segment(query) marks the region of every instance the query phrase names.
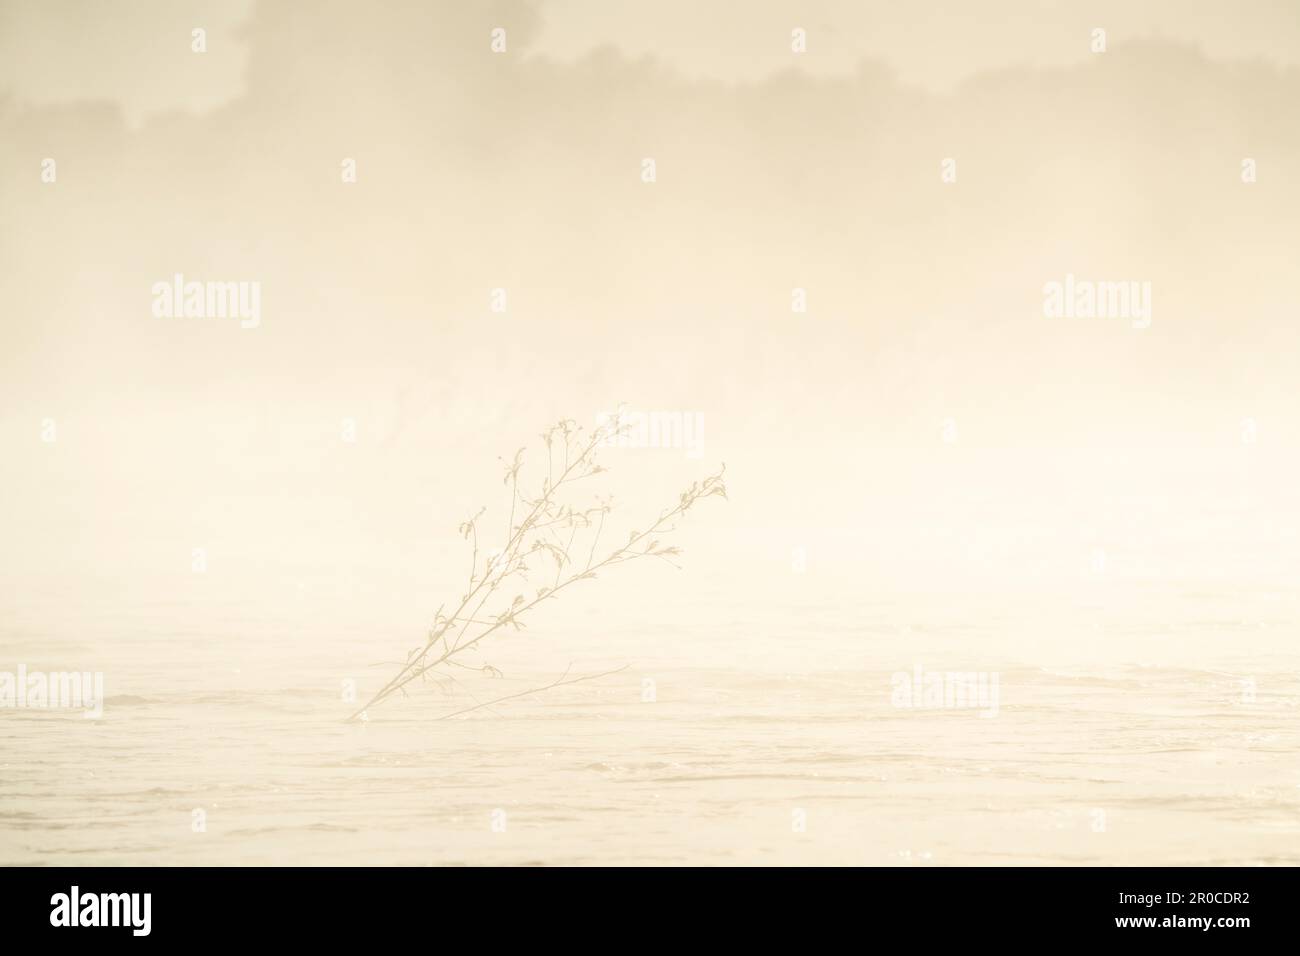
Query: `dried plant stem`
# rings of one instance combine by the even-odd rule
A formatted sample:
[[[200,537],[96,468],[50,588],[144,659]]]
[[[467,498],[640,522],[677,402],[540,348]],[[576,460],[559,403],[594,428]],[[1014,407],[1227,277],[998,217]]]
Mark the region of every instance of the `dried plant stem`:
[[[521,617],[578,581],[595,578],[599,570],[640,558],[654,557],[671,563],[679,548],[662,546],[657,536],[671,532],[680,518],[701,498],[717,495],[725,498],[724,469],[683,491],[676,506],[663,512],[645,531],[630,531],[627,542],[598,561],[596,555],[611,507],[607,499],[581,510],[561,501],[561,490],[606,470],[595,462],[598,447],[615,442],[626,428],[616,417],[583,438],[583,429],[570,420],[560,421],[541,435],[547,447],[547,473],[537,497],[530,500],[518,490],[523,448],[506,467],[505,481],[511,496],[505,547],[483,559],[477,529],[485,508],[459,527],[463,537],[472,543],[470,579],[455,611],[446,616],[441,607],[423,645],[412,650],[400,670],[348,719],[365,718],[368,710],[442,665],[465,667],[499,677],[500,672],[489,664],[473,668],[456,658],[479,646],[484,639],[508,626],[522,631]],[[531,588],[529,558],[555,560],[555,575],[531,597],[519,592],[508,605],[494,612],[487,609],[508,579],[519,577],[521,587]],[[563,440],[563,470],[555,478],[553,446]],[[584,533],[591,534],[590,546],[585,548],[585,563],[578,565],[579,540]],[[517,512],[525,515],[516,525]],[[556,531],[568,531],[567,539]]]
[[[628,665],[599,673],[566,679],[572,664],[559,678],[548,684],[490,700],[444,715],[438,719],[449,719],[502,702],[544,692],[553,688],[597,679],[612,675],[627,669]]]

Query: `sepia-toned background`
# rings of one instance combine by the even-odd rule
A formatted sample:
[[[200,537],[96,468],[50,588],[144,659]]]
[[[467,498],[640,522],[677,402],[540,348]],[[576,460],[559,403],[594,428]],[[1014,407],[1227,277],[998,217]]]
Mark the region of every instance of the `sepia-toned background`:
[[[0,706],[0,864],[1293,864],[1300,861],[1298,614],[1300,394],[1300,17],[1293,2],[605,2],[1,2],[0,42],[0,671],[103,672],[102,717],[70,709]],[[725,461],[728,498],[702,501],[672,535],[681,569],[650,561],[614,569],[535,610],[527,630],[494,636],[474,662],[499,668],[417,688],[352,724],[343,719],[384,682],[463,587],[471,552],[456,527],[480,509],[503,531],[509,520],[501,462],[526,445],[523,476],[538,481],[542,428],[567,417],[588,428],[617,406],[703,421],[699,446],[606,448],[593,493],[614,495],[617,534],[635,530]],[[1150,319],[1046,315],[1044,286],[1067,279],[1150,283]],[[259,320],[156,315],[153,288],[184,279],[259,284]],[[895,676],[917,671],[996,677],[997,708],[905,706]],[[483,700],[627,665],[617,674],[437,720]]]

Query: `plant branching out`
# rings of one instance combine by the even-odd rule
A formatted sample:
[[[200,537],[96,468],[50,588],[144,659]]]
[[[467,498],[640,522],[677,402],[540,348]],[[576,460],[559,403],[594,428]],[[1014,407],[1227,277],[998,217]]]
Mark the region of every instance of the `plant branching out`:
[[[423,644],[411,650],[400,670],[348,719],[365,719],[367,711],[413,683],[458,667],[499,678],[501,671],[489,664],[468,664],[464,656],[492,634],[507,628],[524,629],[523,618],[539,604],[552,600],[576,582],[593,579],[604,569],[647,557],[673,564],[681,549],[663,544],[662,537],[676,529],[676,522],[699,500],[716,495],[725,498],[724,465],[719,472],[691,485],[644,530],[631,530],[622,546],[602,552],[601,542],[612,507],[611,499],[596,496],[581,507],[570,500],[575,484],[608,470],[596,462],[598,448],[612,444],[631,427],[616,416],[589,432],[571,420],[562,420],[541,434],[546,449],[546,474],[534,496],[520,489],[525,449],[519,449],[511,461],[502,460],[510,499],[503,547],[490,551],[484,545],[485,508],[459,526],[459,532],[472,548],[468,582],[453,611],[441,606]],[[500,698],[446,715],[450,717],[482,706],[559,686],[604,676],[611,672],[568,679],[568,674],[545,686]]]

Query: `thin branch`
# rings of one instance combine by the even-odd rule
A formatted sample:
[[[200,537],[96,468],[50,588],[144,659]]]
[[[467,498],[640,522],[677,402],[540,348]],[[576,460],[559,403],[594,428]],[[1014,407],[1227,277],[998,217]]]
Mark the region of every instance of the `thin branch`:
[[[562,501],[559,495],[572,484],[607,470],[595,462],[597,449],[628,430],[620,417],[597,427],[589,436],[571,420],[562,420],[542,434],[548,450],[548,472],[537,497],[531,499],[519,492],[519,478],[525,449],[520,448],[505,466],[511,500],[506,542],[479,574],[477,525],[486,508],[460,526],[461,535],[473,543],[472,571],[458,607],[448,616],[441,606],[424,644],[413,649],[398,672],[348,719],[354,720],[379,703],[440,666],[463,666],[456,658],[502,628],[524,629],[521,619],[534,607],[580,580],[594,579],[598,570],[644,557],[655,557],[677,567],[668,557],[679,553],[679,548],[662,546],[658,537],[675,529],[675,522],[699,500],[716,495],[726,498],[723,469],[681,492],[677,505],[661,514],[645,531],[631,531],[625,544],[597,562],[595,556],[610,508],[608,498],[582,510]],[[503,586],[516,576],[523,591],[531,590],[529,556],[545,551],[556,560],[555,577],[531,596]],[[564,466],[557,478],[553,471],[552,447],[558,436],[565,442]],[[586,566],[579,571],[574,557],[580,547],[588,552]],[[518,503],[529,509],[518,524],[514,524]],[[567,541],[557,533],[554,526],[569,528]],[[497,610],[485,610],[498,596]],[[578,539],[591,536],[590,546]],[[574,570],[564,578],[566,567]]]
[[[571,668],[571,663],[560,678],[546,685],[507,695],[445,715],[437,719],[445,720],[505,701],[544,692],[553,688],[603,678],[627,669],[628,665],[600,673],[587,675],[569,679],[564,679]]]

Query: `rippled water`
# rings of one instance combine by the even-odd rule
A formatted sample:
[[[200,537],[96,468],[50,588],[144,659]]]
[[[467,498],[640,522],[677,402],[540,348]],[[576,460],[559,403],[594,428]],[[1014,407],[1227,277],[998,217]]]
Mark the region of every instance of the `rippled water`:
[[[702,630],[678,623],[660,640],[652,623],[610,632],[582,617],[501,648],[511,676],[424,689],[377,710],[366,724],[345,724],[341,681],[352,677],[363,694],[390,671],[395,632],[304,602],[302,614],[275,615],[257,601],[206,608],[197,627],[188,595],[165,602],[106,598],[97,606],[37,591],[12,601],[0,640],[0,667],[103,668],[109,685],[102,719],[35,710],[0,710],[0,861],[11,864],[754,864],[1292,864],[1300,862],[1300,781],[1297,659],[1286,651],[1295,627],[1289,620],[1228,621],[1189,599],[1182,616],[1138,634],[1130,623],[1061,621],[1063,647],[1105,647],[1086,662],[1058,652],[1049,666],[997,650],[999,632],[1030,626],[1002,609],[940,611],[941,602],[801,604],[788,594],[753,597]],[[1000,699],[995,719],[967,709],[912,711],[891,703],[890,675],[914,665],[997,670]],[[630,663],[620,674],[440,721],[442,713],[554,679],[557,643],[578,674]],[[194,810],[206,813],[205,832],[194,831]]]

